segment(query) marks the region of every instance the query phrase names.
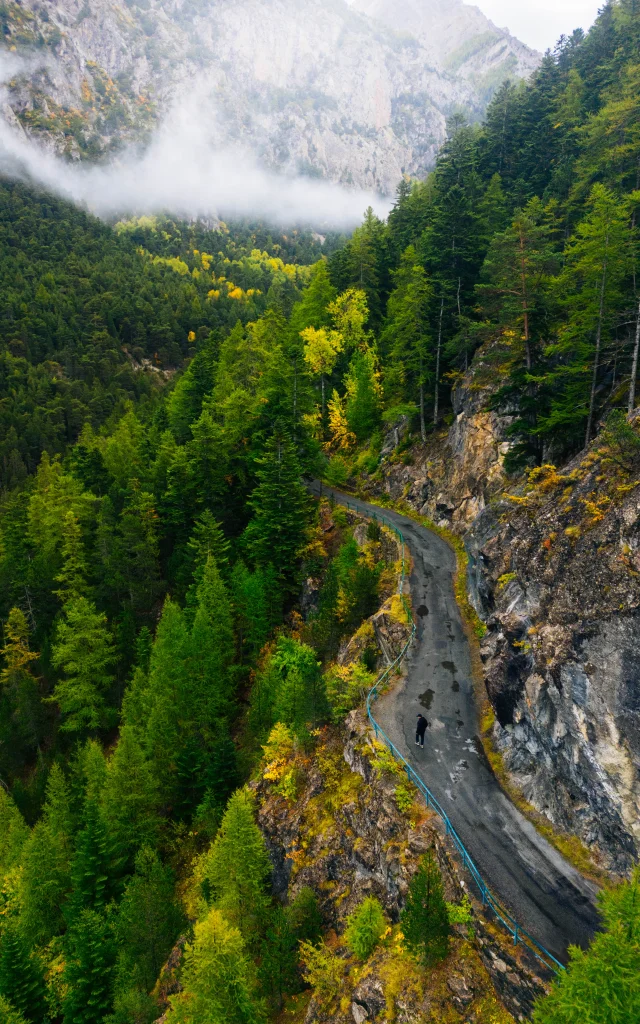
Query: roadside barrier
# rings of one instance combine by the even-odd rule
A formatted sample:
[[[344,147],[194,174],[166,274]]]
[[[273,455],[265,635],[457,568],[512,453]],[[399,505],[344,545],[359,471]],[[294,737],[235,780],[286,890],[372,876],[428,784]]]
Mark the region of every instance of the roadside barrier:
[[[497,920],[513,937],[514,946],[522,944],[548,969],[557,972],[566,970],[564,965],[530,935],[501,904],[488,887],[443,808],[423,781],[388,737],[373,715],[372,706],[379,696],[381,689],[404,660],[417,633],[417,627],[413,619],[412,613],[404,594],[404,587],[406,576],[405,543],[402,531],[384,515],[368,512],[340,496],[339,502],[348,509],[390,528],[397,536],[401,545],[401,573],[399,591],[408,620],[412,625],[411,634],[400,655],[382,674],[369,692],[366,702],[367,715],[378,741],[382,740],[394,758],[402,764],[409,780],[413,783],[425,800],[428,809],[435,811],[445,824],[446,835],[450,838],[462,860],[463,867],[472,880],[479,893],[482,905],[490,909]],[[330,490],[327,496],[336,501],[335,495]]]

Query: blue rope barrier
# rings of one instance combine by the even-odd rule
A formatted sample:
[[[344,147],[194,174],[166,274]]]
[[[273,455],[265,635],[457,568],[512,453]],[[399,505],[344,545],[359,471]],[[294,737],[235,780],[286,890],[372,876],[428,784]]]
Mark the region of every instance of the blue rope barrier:
[[[384,671],[369,692],[366,702],[367,716],[373,728],[377,740],[382,740],[394,758],[403,765],[408,778],[415,786],[425,800],[427,808],[437,813],[444,823],[446,832],[462,859],[463,867],[470,876],[478,889],[483,906],[489,907],[497,919],[513,937],[515,947],[521,942],[547,968],[557,972],[565,970],[565,966],[524,929],[520,926],[516,920],[499,902],[488,887],[445,811],[430,790],[386,734],[372,713],[372,705],[379,696],[379,690],[389,679],[394,670],[403,662],[416,635],[417,628],[404,594],[404,586],[406,577],[405,560],[405,541],[401,530],[383,515],[374,514],[371,518],[389,527],[397,536],[401,545],[401,573],[399,591],[408,620],[412,625],[410,636],[398,658]],[[365,514],[358,507],[346,501],[346,507],[361,515]]]

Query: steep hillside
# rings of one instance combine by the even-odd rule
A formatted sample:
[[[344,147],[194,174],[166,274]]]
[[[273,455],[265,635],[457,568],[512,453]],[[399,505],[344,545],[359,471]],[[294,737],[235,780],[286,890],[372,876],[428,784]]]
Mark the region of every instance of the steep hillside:
[[[29,65],[11,79],[6,106],[8,120],[72,156],[94,158],[128,141],[140,140],[175,105],[195,111],[200,129],[215,143],[248,143],[268,165],[287,171],[308,173],[392,193],[403,173],[421,175],[429,168],[444,137],[446,116],[459,107],[476,117],[483,112],[490,89],[508,74],[525,75],[536,66],[537,56],[511,40],[478,49],[476,29],[467,28],[478,12],[460,7],[456,24],[441,26],[447,56],[444,63],[431,42],[413,35],[411,8],[396,13],[397,24],[389,27],[353,10],[341,0],[324,3],[313,0],[273,0],[268,9],[256,0],[231,0],[223,5],[203,0],[70,0],[43,4],[36,0],[7,0],[2,6],[3,40],[10,52],[27,53]],[[471,66],[460,48],[476,55]]]
[[[489,99],[496,87],[506,78],[527,78],[539,64],[539,55],[511,35],[507,30],[498,28],[476,7],[459,0],[403,0],[399,4],[391,0],[349,0],[355,8],[398,31],[408,32],[417,38],[431,55],[435,64],[452,74],[467,81],[480,99]]]

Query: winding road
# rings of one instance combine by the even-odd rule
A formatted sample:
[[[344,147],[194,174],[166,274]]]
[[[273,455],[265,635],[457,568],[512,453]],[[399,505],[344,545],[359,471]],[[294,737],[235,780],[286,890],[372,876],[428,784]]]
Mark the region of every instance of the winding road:
[[[334,493],[336,502],[346,503],[366,514],[383,514],[402,531],[414,563],[410,580],[412,601],[418,624],[416,641],[409,656],[404,683],[376,702],[376,718],[389,737],[440,802],[491,890],[524,928],[561,961],[566,963],[569,944],[586,946],[599,924],[594,902],[597,888],[570,865],[537,831],[504,794],[485,757],[479,735],[478,717],[472,678],[470,649],[454,594],[455,554],[439,536],[402,515],[326,488],[324,494]],[[415,745],[415,722],[421,711],[429,721],[424,751]]]

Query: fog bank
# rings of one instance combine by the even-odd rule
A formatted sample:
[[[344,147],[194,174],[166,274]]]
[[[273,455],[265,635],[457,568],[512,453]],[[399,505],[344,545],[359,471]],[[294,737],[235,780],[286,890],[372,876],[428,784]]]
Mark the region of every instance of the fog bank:
[[[103,217],[165,213],[182,218],[259,218],[282,226],[303,223],[319,228],[352,228],[359,223],[366,208],[371,205],[379,216],[387,216],[391,202],[377,195],[310,178],[282,176],[261,167],[248,148],[214,145],[203,126],[212,124],[211,103],[202,96],[175,105],[142,153],[133,147],[118,154],[108,163],[100,166],[68,162],[29,137],[19,126],[9,123],[5,96],[0,95],[0,173],[28,180],[73,201]],[[0,55],[0,86],[19,72],[28,70],[28,65],[7,53]]]

